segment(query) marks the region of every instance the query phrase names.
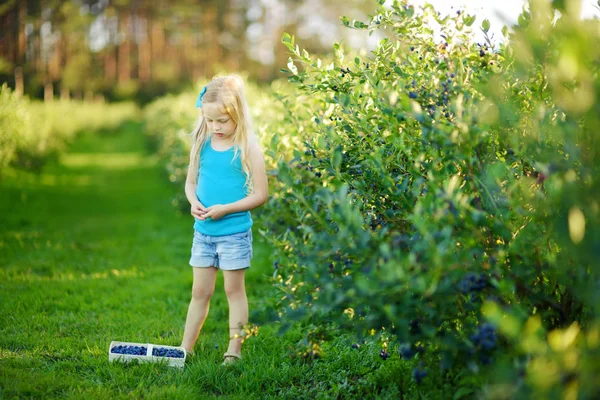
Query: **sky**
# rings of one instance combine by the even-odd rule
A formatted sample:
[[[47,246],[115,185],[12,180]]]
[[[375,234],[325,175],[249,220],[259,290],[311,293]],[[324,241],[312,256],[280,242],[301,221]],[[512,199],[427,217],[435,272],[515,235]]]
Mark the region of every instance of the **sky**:
[[[417,5],[422,5],[426,2],[432,4],[441,14],[454,12],[458,9],[464,9],[470,14],[476,14],[478,18],[474,24],[473,28],[481,26],[482,21],[487,18],[490,22],[490,34],[493,33],[494,37],[497,41],[502,41],[503,37],[501,32],[503,25],[511,25],[516,23],[525,3],[525,0],[411,0],[408,2]],[[597,0],[581,0],[582,16],[584,18],[600,17],[600,10],[598,10]],[[483,36],[479,29],[473,29],[478,41],[483,42]]]

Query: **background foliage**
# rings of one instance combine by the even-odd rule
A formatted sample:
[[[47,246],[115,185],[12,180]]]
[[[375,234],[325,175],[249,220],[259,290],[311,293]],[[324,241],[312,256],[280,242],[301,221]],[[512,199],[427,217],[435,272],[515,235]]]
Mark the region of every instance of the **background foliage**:
[[[280,64],[287,58],[284,46],[278,46],[282,30],[293,30],[302,35],[311,51],[322,52],[328,47],[322,38],[333,33],[344,34],[336,20],[339,7],[343,4],[347,12],[362,17],[369,6],[358,0],[313,0],[306,2],[283,0],[256,0],[246,1],[224,0],[180,0],[176,2],[139,0],[31,0],[23,1],[9,0],[0,5],[0,83],[6,83],[19,93],[25,93],[34,98],[105,98],[111,100],[133,100],[140,104],[145,104],[166,93],[185,90],[197,80],[225,70],[244,70],[255,80],[268,83],[278,77]],[[313,9],[320,9],[320,14],[314,15]]]
[[[18,96],[5,85],[0,88],[0,177],[3,168],[10,164],[23,169],[39,171],[48,159],[58,156],[74,138],[76,134],[85,129],[102,130],[111,130],[128,120],[134,120],[138,118],[139,108],[133,103],[124,102],[117,104],[99,102],[93,103],[74,100],[59,100],[46,102],[32,101],[25,97]]]

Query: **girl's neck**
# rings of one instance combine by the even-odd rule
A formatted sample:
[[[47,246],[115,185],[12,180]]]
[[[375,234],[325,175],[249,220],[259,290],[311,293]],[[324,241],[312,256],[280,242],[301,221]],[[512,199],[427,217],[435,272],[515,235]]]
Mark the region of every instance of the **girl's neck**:
[[[213,150],[220,151],[225,151],[229,149],[234,146],[234,142],[232,138],[219,138],[215,135],[211,135],[210,140],[210,144],[213,149]]]

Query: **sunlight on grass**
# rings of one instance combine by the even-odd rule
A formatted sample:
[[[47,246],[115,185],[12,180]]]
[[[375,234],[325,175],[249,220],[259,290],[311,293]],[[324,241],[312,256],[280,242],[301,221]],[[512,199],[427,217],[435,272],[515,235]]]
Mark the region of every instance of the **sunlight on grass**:
[[[0,348],[0,360],[15,359],[19,359],[32,360],[38,355],[36,351],[22,349],[14,351],[10,349]]]
[[[12,239],[16,241],[21,248],[25,247],[26,243],[32,240],[37,239],[41,237],[41,233],[37,231],[24,232],[22,231],[8,231],[3,233],[4,239]],[[4,240],[0,240],[0,248],[11,246],[8,244]]]
[[[77,153],[63,154],[61,157],[61,164],[70,168],[93,167],[99,167],[107,169],[125,169],[139,167],[148,167],[156,165],[158,160],[156,156],[147,156],[137,152],[130,152],[128,153]]]
[[[46,171],[41,175],[27,171],[18,170],[10,167],[3,170],[4,177],[16,180],[21,184],[28,184],[48,186],[57,186],[61,185],[66,186],[88,186],[92,184],[92,176],[87,174],[69,175],[57,174],[53,174],[47,171]],[[25,197],[20,200],[25,201]]]
[[[89,186],[91,182],[91,177],[88,175],[82,175],[75,177],[68,177],[56,175],[48,174],[44,174],[40,179],[40,183],[45,186],[55,186],[69,184],[69,185],[84,186]]]
[[[128,270],[123,270],[112,269],[108,271],[100,272],[96,272],[88,274],[83,273],[63,272],[59,273],[55,272],[50,276],[43,276],[30,269],[26,271],[10,272],[0,270],[0,279],[4,280],[28,282],[38,282],[42,281],[46,282],[55,281],[70,281],[93,280],[102,280],[110,278],[115,278],[119,279],[144,277],[144,273],[139,271],[135,267]]]

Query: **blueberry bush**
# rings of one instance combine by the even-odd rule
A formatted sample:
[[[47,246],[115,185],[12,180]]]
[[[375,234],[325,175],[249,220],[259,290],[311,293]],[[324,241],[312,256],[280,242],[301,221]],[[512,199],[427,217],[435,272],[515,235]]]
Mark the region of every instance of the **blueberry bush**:
[[[322,345],[345,332],[381,341],[381,360],[399,357],[414,364],[412,386],[403,389],[410,398],[426,385],[452,385],[456,398],[471,396],[477,391],[490,398],[530,396],[595,398],[600,392],[597,376],[600,371],[599,269],[600,251],[599,213],[600,47],[600,21],[579,19],[572,2],[532,2],[505,43],[497,44],[488,35],[489,21],[482,22],[485,43],[474,43],[470,34],[476,17],[460,11],[445,17],[428,5],[419,10],[402,0],[384,6],[383,1],[367,22],[341,20],[348,27],[384,37],[369,55],[335,44],[332,60],[322,60],[301,49],[292,35],[284,34],[283,43],[292,53],[286,71],[294,88],[278,95],[286,115],[267,129],[272,136],[267,153],[270,164],[276,165],[263,233],[274,248],[274,277],[278,290],[278,318],[284,328],[300,323],[307,328],[302,355],[309,359],[322,357]],[[430,22],[439,25],[442,39],[435,38]]]

